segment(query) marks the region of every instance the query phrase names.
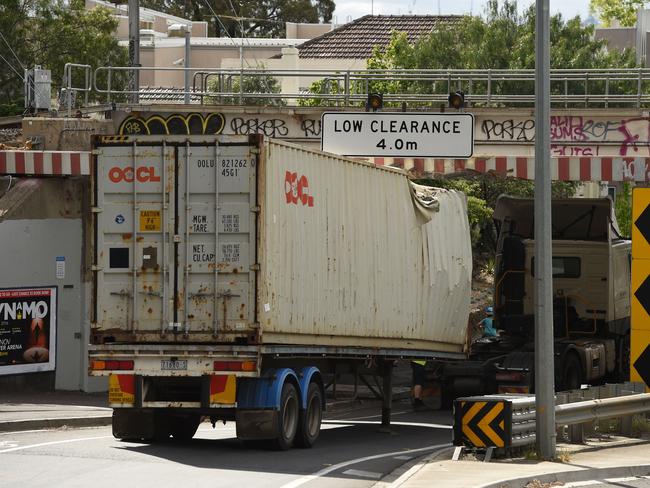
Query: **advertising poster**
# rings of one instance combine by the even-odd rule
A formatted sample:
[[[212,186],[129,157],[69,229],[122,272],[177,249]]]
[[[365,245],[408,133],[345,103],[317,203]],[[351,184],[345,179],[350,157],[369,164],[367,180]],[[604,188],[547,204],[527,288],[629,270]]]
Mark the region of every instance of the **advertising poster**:
[[[0,289],[0,375],[48,371],[55,370],[56,321],[57,287],[39,287],[30,288]]]

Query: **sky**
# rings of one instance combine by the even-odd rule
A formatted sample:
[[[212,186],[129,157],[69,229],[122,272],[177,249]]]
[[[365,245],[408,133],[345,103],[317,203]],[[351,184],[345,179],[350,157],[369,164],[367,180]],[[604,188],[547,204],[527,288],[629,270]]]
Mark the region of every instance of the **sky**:
[[[335,0],[336,8],[334,15],[336,23],[343,23],[371,13],[371,9],[375,15],[433,14],[466,14],[470,13],[482,14],[484,10],[485,0]],[[581,16],[583,20],[589,15],[589,0],[550,0],[551,15],[559,12],[566,18],[571,18],[577,15]],[[520,11],[534,3],[534,0],[519,0]]]

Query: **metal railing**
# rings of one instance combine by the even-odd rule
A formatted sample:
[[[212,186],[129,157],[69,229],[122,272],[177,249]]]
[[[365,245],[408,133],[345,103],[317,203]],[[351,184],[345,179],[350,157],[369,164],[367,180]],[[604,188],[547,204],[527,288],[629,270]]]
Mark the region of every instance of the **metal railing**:
[[[68,117],[71,117],[73,102],[73,93],[79,92],[84,94],[84,106],[88,106],[89,100],[93,85],[92,83],[93,77],[92,66],[85,64],[66,63],[64,66],[64,71],[62,87],[64,91],[65,100],[68,114]],[[83,70],[84,84],[82,87],[75,87],[73,84],[73,68],[79,68]]]
[[[398,108],[405,103],[410,107],[435,108],[446,104],[449,92],[463,90],[468,106],[534,106],[534,70],[296,70],[179,68],[173,67],[100,67],[91,72],[89,66],[69,63],[65,68],[64,87],[72,92],[83,92],[86,105],[89,98],[101,103],[128,100],[129,95],[137,95],[145,101],[158,97],[177,98],[181,104],[187,92],[182,87],[184,72],[192,73],[193,83],[189,93],[192,103],[245,105],[249,104],[307,106],[358,107],[364,106],[368,92],[383,92],[385,106]],[[650,106],[650,69],[635,69],[551,70],[551,103],[557,107],[635,107]],[[142,88],[130,91],[127,84],[128,74],[138,70],[141,80],[149,80],[150,86],[167,85],[167,88]],[[72,68],[84,69],[86,82],[84,86],[72,86]],[[160,75],[171,74],[179,79],[157,84]]]
[[[650,393],[643,393],[645,386],[641,383],[634,383],[629,382],[622,384],[612,384],[580,390],[574,390],[556,394],[555,421],[559,434],[563,434],[564,427],[569,426],[567,434],[570,442],[583,443],[585,431],[595,432],[593,422],[598,421],[619,418],[619,431],[624,435],[630,435],[632,430],[632,415],[650,412]],[[536,435],[535,410],[535,396],[523,396],[512,402],[512,447],[524,446],[535,443]]]

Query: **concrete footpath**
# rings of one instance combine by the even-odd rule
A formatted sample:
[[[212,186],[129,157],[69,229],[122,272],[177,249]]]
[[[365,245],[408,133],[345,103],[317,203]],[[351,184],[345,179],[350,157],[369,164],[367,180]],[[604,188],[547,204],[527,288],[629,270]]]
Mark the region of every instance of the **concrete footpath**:
[[[537,480],[542,483],[567,482],[620,477],[650,475],[650,440],[618,438],[609,438],[579,446],[567,444],[558,445],[558,453],[565,462],[544,462],[522,459],[494,459],[488,463],[472,460],[451,461],[452,449],[447,449],[414,461],[397,470],[376,484],[374,488],[431,488],[467,488],[471,487],[490,488],[524,488],[529,481]],[[110,425],[112,410],[106,407],[106,393],[86,394],[74,392],[54,392],[33,394],[0,394],[0,432],[69,427],[84,427]]]
[[[378,483],[374,488],[429,488],[433,486],[438,488],[524,488],[529,483],[537,479],[535,486],[557,482],[563,483],[634,476],[645,476],[650,474],[650,441],[646,440],[619,438],[613,438],[609,440],[590,442],[585,445],[558,444],[557,454],[563,458],[565,462],[549,462],[521,459],[494,459],[488,463],[477,460],[450,461],[453,449],[422,458],[411,466],[402,469]]]

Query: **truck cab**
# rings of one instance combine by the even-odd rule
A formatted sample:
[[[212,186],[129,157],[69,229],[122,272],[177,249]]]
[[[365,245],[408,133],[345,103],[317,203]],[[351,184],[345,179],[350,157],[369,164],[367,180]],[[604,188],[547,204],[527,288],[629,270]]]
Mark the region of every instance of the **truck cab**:
[[[609,380],[624,380],[629,371],[631,241],[620,235],[610,198],[582,199],[553,199],[552,208],[553,321],[556,387],[558,391],[578,388],[582,383],[597,384]],[[488,365],[485,371],[491,371],[483,382],[485,392],[533,392],[534,386],[535,269],[534,199],[501,196],[497,201],[494,218],[498,236],[494,280],[494,322],[500,336],[493,338],[480,338],[471,344],[471,358]]]

